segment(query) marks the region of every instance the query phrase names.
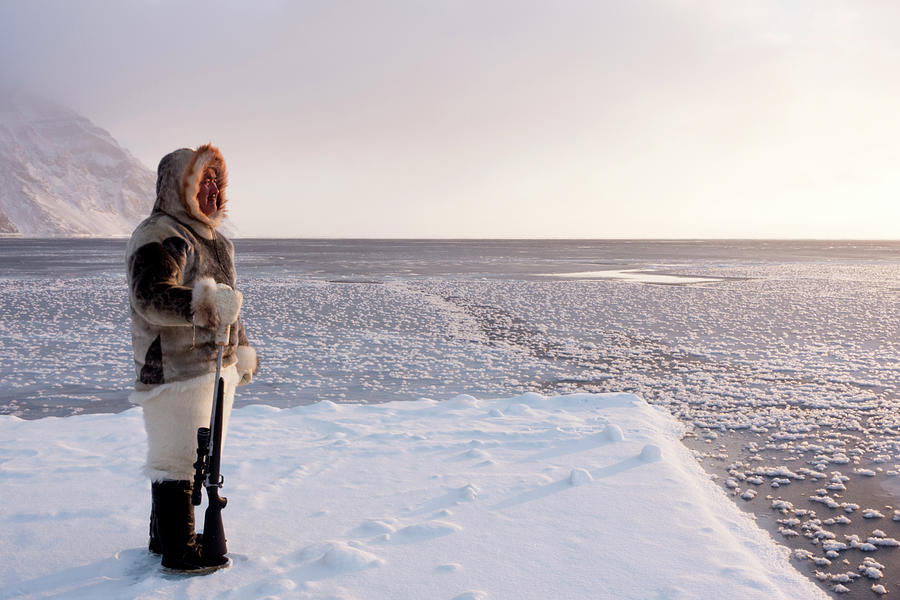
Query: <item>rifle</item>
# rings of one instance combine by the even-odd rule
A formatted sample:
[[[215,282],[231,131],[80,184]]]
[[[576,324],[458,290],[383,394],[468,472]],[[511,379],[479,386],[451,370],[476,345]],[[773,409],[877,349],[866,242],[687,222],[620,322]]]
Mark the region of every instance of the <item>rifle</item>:
[[[218,495],[225,479],[220,472],[224,410],[224,380],[221,376],[221,371],[224,347],[229,338],[230,324],[223,324],[217,329],[215,340],[217,347],[216,386],[209,427],[199,427],[197,434],[198,445],[192,496],[192,505],[199,506],[202,500],[202,486],[206,487],[208,503],[204,516],[204,528],[202,544],[202,552],[204,556],[224,556],[227,552],[227,548],[221,512],[227,503],[227,498]],[[242,298],[239,291],[234,293],[233,300],[217,307],[221,321],[225,323],[232,323],[237,317]]]
[[[198,445],[198,457],[195,466],[194,486],[192,494],[192,502],[195,506],[201,504],[202,496],[202,486],[206,487],[208,503],[204,516],[202,550],[203,556],[224,556],[227,552],[227,548],[221,512],[227,503],[227,498],[220,496],[219,491],[225,479],[220,472],[222,437],[224,393],[224,379],[218,376],[214,404],[212,413],[211,428],[201,427],[197,431]],[[221,364],[221,346],[218,357]]]

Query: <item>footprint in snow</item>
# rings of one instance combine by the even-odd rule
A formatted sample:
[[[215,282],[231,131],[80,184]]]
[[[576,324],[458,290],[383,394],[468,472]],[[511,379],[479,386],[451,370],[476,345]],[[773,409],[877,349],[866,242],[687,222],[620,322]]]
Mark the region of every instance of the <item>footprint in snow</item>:
[[[483,591],[477,590],[467,591],[455,597],[451,600],[487,600],[489,597],[487,593]]]
[[[298,483],[307,477],[309,473],[308,467],[302,465],[286,470],[279,475],[278,478],[268,485],[267,489],[283,490],[283,486],[292,483]]]
[[[479,406],[479,401],[471,395],[465,394],[461,394],[451,399],[441,402],[440,406],[451,409],[466,408],[471,408]]]
[[[445,563],[447,564],[442,564],[435,567],[435,573],[451,573],[460,571],[463,567],[458,563]]]
[[[454,533],[463,529],[457,524],[443,521],[435,520],[428,522],[410,526],[400,529],[390,536],[390,542],[397,544],[405,544],[422,542]]]
[[[384,560],[369,552],[348,545],[341,542],[328,544],[320,556],[315,560],[315,564],[334,572],[350,572],[384,564]]]
[[[458,497],[460,501],[464,501],[469,502],[474,501],[477,497],[480,491],[478,487],[473,484],[468,484],[458,489]]]
[[[272,581],[266,581],[261,584],[255,589],[256,597],[274,596],[278,596],[294,590],[297,588],[297,584],[294,580],[287,578],[282,578]]]
[[[593,481],[593,477],[588,470],[580,468],[576,468],[571,471],[569,481],[570,485],[575,486],[580,486]]]
[[[492,458],[489,453],[476,447],[468,450],[452,457],[447,460],[454,461],[481,460],[488,460]]]
[[[320,579],[338,574],[358,571],[377,566],[383,565],[385,561],[374,554],[362,549],[358,543],[347,543],[339,541],[330,541],[309,546],[298,552],[284,557],[280,562],[286,566],[296,565],[304,567],[304,574],[306,579]]]
[[[370,537],[385,534],[391,534],[395,532],[399,526],[399,522],[395,518],[386,517],[388,518],[369,519],[365,521],[351,531],[350,535],[354,537]]]
[[[413,515],[433,513],[432,512],[467,502],[471,502],[475,501],[481,491],[478,487],[471,483],[459,488],[451,489],[441,496],[425,502],[416,508],[412,508],[406,509]]]

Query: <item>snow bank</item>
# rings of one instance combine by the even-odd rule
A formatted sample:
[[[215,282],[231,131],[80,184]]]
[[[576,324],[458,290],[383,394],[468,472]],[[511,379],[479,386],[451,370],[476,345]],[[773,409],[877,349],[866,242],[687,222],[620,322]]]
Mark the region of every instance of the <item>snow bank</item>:
[[[291,598],[392,599],[515,598],[519,599],[676,598],[825,598],[823,592],[789,565],[787,553],[715,486],[680,442],[681,426],[668,414],[628,394],[543,396],[529,393],[514,399],[483,401],[465,395],[442,403],[429,400],[371,405],[339,405],[328,402],[290,409],[253,406],[234,411],[223,468],[229,504],[223,514],[234,567],[203,578],[165,575],[145,549],[150,486],[139,474],[145,445],[139,408],[117,415],[89,415],[28,421],[0,416],[0,597],[121,598]]]

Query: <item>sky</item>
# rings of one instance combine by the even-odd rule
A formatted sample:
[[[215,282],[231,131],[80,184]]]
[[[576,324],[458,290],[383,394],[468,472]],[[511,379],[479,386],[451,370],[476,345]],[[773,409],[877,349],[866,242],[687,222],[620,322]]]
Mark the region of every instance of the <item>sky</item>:
[[[889,0],[599,0],[302,1],[0,0],[0,84],[41,93],[78,111],[106,130],[152,170],[171,149],[213,142],[228,160],[230,213],[240,235],[270,237],[551,238],[898,238],[900,215],[900,3]]]

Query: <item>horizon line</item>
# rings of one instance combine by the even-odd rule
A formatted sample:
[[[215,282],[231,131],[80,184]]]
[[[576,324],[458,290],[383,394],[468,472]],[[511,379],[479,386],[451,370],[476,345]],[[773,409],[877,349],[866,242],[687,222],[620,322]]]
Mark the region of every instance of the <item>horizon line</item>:
[[[778,242],[878,242],[887,243],[900,242],[900,238],[806,237],[579,237],[467,237],[371,237],[349,236],[279,236],[237,235],[227,237],[232,240],[305,240],[328,241],[418,241],[429,242],[452,241],[631,241],[654,242],[660,241],[673,242],[731,241]],[[0,233],[0,239],[19,240],[114,240],[129,239],[130,233],[116,236],[73,235],[26,235],[15,233]]]

